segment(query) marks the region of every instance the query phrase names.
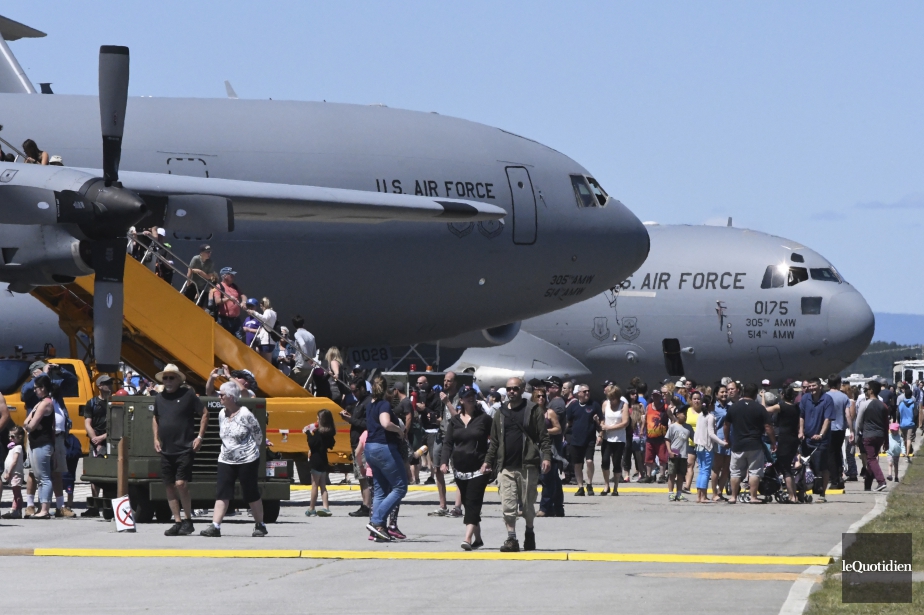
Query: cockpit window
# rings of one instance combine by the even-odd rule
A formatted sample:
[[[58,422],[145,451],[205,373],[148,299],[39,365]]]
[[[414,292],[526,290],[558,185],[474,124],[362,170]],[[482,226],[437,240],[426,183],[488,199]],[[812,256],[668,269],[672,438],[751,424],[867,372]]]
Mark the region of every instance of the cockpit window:
[[[769,265],[766,269],[761,285],[762,289],[783,287],[785,283],[785,278],[788,268],[784,266]]]
[[[580,175],[572,175],[571,179],[578,207],[582,208],[593,207],[597,206],[597,200],[590,188],[584,176]]]
[[[806,268],[800,267],[789,267],[788,286],[792,286],[808,280],[809,278]]]
[[[586,178],[589,183],[593,192],[597,199],[600,206],[606,205],[607,195],[599,184],[595,179],[591,177]]]
[[[806,268],[798,267],[789,267],[785,265],[771,265],[766,268],[761,285],[761,289],[774,288],[780,288],[786,286],[793,286],[809,279],[809,273]]]
[[[834,270],[830,268],[812,268],[810,271],[811,279],[823,281],[840,283],[840,279]]]

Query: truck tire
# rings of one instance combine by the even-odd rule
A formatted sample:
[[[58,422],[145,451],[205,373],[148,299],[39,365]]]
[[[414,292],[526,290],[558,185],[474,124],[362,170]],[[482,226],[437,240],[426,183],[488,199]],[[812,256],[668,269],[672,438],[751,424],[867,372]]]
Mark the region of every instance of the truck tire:
[[[264,523],[274,523],[277,521],[280,511],[281,505],[280,500],[263,500],[264,518]]]
[[[150,523],[154,520],[155,510],[154,504],[150,499],[149,493],[147,484],[146,485],[133,486],[129,488],[129,496],[133,515],[136,523]]]

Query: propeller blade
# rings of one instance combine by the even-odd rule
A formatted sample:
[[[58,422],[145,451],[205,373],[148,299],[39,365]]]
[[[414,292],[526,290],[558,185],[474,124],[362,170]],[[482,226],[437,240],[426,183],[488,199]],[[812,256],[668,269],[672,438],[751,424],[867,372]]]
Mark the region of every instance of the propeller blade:
[[[123,237],[88,242],[90,253],[90,263],[95,272],[94,290],[93,323],[94,354],[98,370],[102,372],[113,372],[118,370],[121,354],[123,314],[123,281],[127,239]]]
[[[104,177],[107,187],[118,180],[118,173],[121,154],[121,145],[123,134],[129,82],[129,48],[122,46],[101,46],[99,60],[99,100],[101,127],[103,142],[103,165]]]

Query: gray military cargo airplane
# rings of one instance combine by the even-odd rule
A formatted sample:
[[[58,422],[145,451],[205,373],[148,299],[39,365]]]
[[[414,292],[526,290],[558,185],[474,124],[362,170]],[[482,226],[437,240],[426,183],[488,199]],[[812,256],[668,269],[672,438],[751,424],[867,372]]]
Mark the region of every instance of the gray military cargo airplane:
[[[841,371],[866,350],[874,333],[874,317],[864,298],[825,258],[797,242],[747,229],[705,226],[648,225],[652,251],[643,267],[617,287],[576,305],[524,321],[515,341],[499,347],[468,349],[450,369],[474,372],[479,386],[501,386],[512,375],[543,379],[553,375],[573,378],[591,385],[598,394],[606,378],[625,385],[635,375],[652,384],[682,376],[709,384],[726,375],[754,383],[768,378],[775,386],[792,379]]]
[[[519,321],[597,294],[635,271],[648,255],[647,229],[621,202],[609,196],[582,166],[551,148],[503,130],[436,114],[348,104],[220,99],[127,98],[128,49],[106,46],[100,56],[100,96],[38,95],[4,42],[0,52],[0,105],[5,138],[17,143],[29,137],[51,154],[61,155],[68,169],[11,163],[0,164],[0,243],[3,247],[0,278],[18,292],[35,285],[58,283],[95,270],[100,283],[109,284],[98,300],[118,306],[121,266],[109,259],[130,224],[167,227],[169,240],[180,254],[191,258],[201,240],[208,239],[219,267],[231,265],[244,292],[269,296],[280,314],[302,313],[322,345],[404,344],[449,338],[481,329],[486,344],[511,340]],[[11,20],[0,20],[0,33],[6,38],[42,35]],[[346,222],[383,222],[387,225],[359,225]]]

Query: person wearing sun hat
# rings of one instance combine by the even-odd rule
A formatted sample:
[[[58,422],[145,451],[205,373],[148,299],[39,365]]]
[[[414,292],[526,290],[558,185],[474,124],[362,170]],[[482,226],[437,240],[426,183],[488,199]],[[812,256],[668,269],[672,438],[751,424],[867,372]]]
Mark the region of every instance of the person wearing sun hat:
[[[191,479],[194,456],[201,446],[208,422],[208,412],[193,390],[183,385],[187,379],[175,364],[168,364],[154,378],[163,385],[163,390],[155,397],[153,417],[154,448],[161,456],[161,472],[169,504],[175,523],[164,534],[168,536],[188,535],[193,533],[191,498],[187,483]],[[181,519],[181,504],[186,519]],[[198,418],[198,431],[195,425]]]

